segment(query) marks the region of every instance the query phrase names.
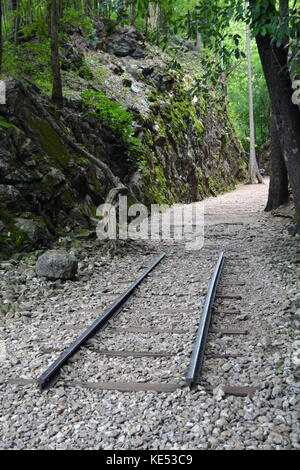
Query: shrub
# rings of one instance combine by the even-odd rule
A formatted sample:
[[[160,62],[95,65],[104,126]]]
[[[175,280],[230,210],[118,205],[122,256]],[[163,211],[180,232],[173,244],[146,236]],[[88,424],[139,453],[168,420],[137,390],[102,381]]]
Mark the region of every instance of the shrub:
[[[84,91],[81,95],[86,106],[91,106],[95,109],[91,113],[96,115],[107,128],[111,129],[112,133],[119,139],[125,151],[128,156],[136,155],[137,157],[136,161],[139,162],[142,157],[141,152],[142,154],[141,144],[140,140],[134,137],[134,123],[132,117],[121,104],[110,100],[101,92],[89,91]]]

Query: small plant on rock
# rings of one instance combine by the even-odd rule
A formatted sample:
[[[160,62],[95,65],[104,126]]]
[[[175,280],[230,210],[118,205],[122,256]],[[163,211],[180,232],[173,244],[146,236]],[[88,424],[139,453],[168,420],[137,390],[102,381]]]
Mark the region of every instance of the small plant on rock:
[[[124,148],[125,152],[128,157],[136,156],[137,164],[142,158],[142,149],[140,140],[134,136],[134,123],[132,117],[121,104],[110,100],[101,92],[89,91],[84,91],[81,95],[86,106],[92,106],[93,109],[92,113],[100,119],[104,126],[110,129],[115,136],[119,139],[121,144]]]

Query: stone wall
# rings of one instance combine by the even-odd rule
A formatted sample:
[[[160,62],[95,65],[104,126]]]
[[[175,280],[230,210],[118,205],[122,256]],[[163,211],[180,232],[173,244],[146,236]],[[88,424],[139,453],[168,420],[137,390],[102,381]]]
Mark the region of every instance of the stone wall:
[[[31,80],[7,79],[7,103],[0,106],[0,251],[4,257],[14,251],[43,247],[70,229],[94,229],[97,206],[105,201],[111,189],[119,185],[126,187],[130,202],[159,203],[193,202],[230,189],[245,177],[244,155],[228,116],[223,102],[212,93],[209,99],[191,96],[188,91],[191,80],[188,70],[175,70],[170,67],[170,58],[145,43],[143,36],[132,28],[118,28],[108,35],[98,24],[102,50],[90,45],[77,32],[71,34],[63,69],[69,70],[72,62],[72,53],[83,64],[88,78],[80,78],[80,90],[99,90],[112,100],[120,102],[133,118],[135,136],[142,142],[143,160],[138,164],[134,157],[126,155],[116,135],[83,104],[77,80],[69,81],[63,70],[65,102],[64,110],[59,112],[54,109],[50,101]]]

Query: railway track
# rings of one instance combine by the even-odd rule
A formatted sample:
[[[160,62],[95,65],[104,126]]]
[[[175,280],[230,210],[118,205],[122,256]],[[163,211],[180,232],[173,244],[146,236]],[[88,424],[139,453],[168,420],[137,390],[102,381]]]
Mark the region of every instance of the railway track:
[[[233,357],[216,344],[212,345],[216,340],[211,338],[234,337],[241,337],[248,333],[246,329],[237,328],[233,319],[242,316],[236,305],[242,296],[233,292],[230,278],[234,274],[229,260],[225,260],[224,252],[220,252],[206,295],[196,289],[186,293],[180,291],[181,273],[174,272],[171,279],[168,271],[167,278],[170,286],[166,290],[162,290],[165,279],[164,270],[165,263],[172,263],[172,258],[163,253],[107,308],[101,314],[49,367],[36,381],[41,391],[54,385],[57,381],[65,387],[79,387],[102,390],[172,392],[179,388],[187,386],[194,390],[199,384],[212,393],[214,389],[209,379],[211,362],[220,366],[221,372],[227,360]],[[241,396],[252,394],[256,391],[257,387],[232,385],[224,383],[222,387],[223,393]],[[197,272],[194,257],[191,254],[191,284],[197,286]],[[235,281],[235,285],[240,291],[244,283]],[[55,347],[44,350],[45,355],[54,351]],[[74,370],[78,372],[74,380]],[[221,274],[225,265],[225,274]],[[98,313],[94,308],[91,313]],[[83,309],[86,313],[90,309]]]

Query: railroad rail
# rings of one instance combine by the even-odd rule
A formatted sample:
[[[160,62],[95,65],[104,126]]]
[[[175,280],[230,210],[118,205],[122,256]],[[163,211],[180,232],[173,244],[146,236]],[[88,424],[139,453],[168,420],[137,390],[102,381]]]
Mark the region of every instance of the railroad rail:
[[[214,305],[216,298],[228,300],[241,300],[241,296],[229,293],[223,294],[217,293],[225,260],[225,252],[221,251],[211,277],[198,327],[188,368],[181,381],[172,380],[172,382],[153,382],[149,381],[141,382],[113,381],[93,382],[78,380],[64,380],[65,386],[74,386],[102,390],[139,391],[174,392],[177,388],[187,386],[194,390],[199,384],[203,385],[201,376],[204,357],[206,353],[208,333],[217,333],[233,335],[247,334],[245,330],[233,328],[226,330],[211,329],[212,317],[212,312],[219,314],[219,307]],[[112,319],[118,315],[133,295],[135,290],[149,274],[165,257],[167,253],[162,253],[118,298],[111,306],[104,310],[101,316],[88,327],[77,340],[72,343],[38,379],[37,383],[41,391],[52,386],[58,379],[60,370],[67,362],[90,338],[96,345],[85,346],[91,352],[113,358],[149,358],[166,360],[175,355],[175,351],[153,351],[151,347],[149,351],[124,350],[118,345],[117,350],[98,346],[98,339],[94,337],[98,331],[104,330]],[[185,334],[190,334],[190,340],[194,335],[193,330],[184,328],[162,326],[147,327],[143,324],[132,325],[130,320],[129,326],[121,328],[110,326],[108,335],[120,332],[125,338],[127,333],[147,335],[173,334],[181,336]],[[256,392],[256,387],[230,386],[223,386],[224,392],[231,395],[245,396]],[[228,310],[222,310],[225,315],[234,315],[240,312],[232,307]],[[169,309],[164,305],[164,315],[168,316],[178,311],[174,308]],[[226,359],[234,356],[226,354],[208,355],[208,357],[220,357]],[[198,325],[197,316],[197,308],[193,310],[194,319]],[[136,301],[128,308],[136,308]],[[147,297],[142,297],[147,306]],[[210,387],[204,386],[211,393]],[[222,287],[227,286],[222,281]],[[52,352],[51,348],[45,352]],[[181,345],[184,340],[180,339]]]
[[[158,258],[137,280],[133,282],[129,288],[108,308],[103,313],[74,343],[70,345],[56,361],[38,378],[37,382],[41,391],[47,387],[51,386],[56,379],[57,375],[62,367],[74,353],[78,351],[83,344],[108,323],[108,321],[115,317],[121,310],[132,295],[134,291],[155,267],[159,264],[166,254],[162,253]]]
[[[210,283],[205,302],[194,346],[186,379],[187,384],[192,388],[193,388],[199,383],[205,351],[207,340],[207,338],[211,320],[211,314],[220,278],[224,261],[224,252],[221,252],[212,277]]]

